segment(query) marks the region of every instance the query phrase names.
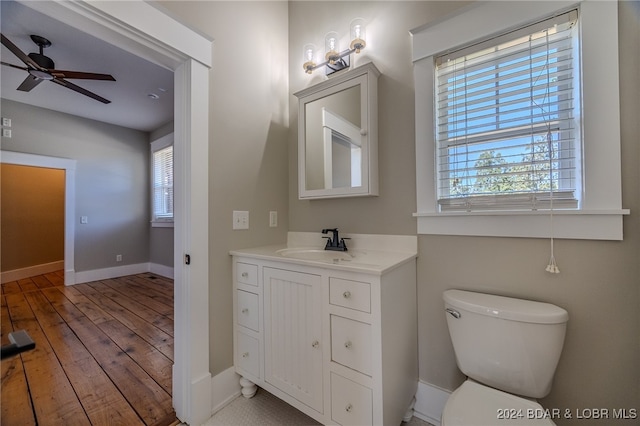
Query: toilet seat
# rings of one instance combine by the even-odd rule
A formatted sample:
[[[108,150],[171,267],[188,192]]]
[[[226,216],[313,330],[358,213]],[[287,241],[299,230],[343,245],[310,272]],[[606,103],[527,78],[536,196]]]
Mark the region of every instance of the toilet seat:
[[[506,425],[547,426],[556,425],[549,418],[545,418],[545,410],[539,403],[489,387],[469,379],[451,394],[447,401],[442,414],[441,426],[491,426]]]

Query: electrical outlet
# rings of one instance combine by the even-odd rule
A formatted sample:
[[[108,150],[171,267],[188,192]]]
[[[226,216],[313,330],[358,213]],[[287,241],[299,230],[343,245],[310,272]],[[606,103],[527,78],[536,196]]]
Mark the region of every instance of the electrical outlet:
[[[278,218],[277,211],[270,211],[269,214],[269,226],[272,227],[277,227],[278,225]]]
[[[122,260],[122,256],[123,255],[119,254],[117,255],[116,256],[116,262],[121,262]]]
[[[12,120],[9,118],[4,118],[3,116],[2,121],[2,126],[5,127],[11,127],[12,125]]]
[[[81,216],[80,221],[81,224],[88,224],[88,216]]]
[[[2,137],[7,138],[11,138],[12,136],[12,130],[10,129],[2,129]]]
[[[249,229],[249,211],[233,211],[233,223],[232,230],[238,230]]]

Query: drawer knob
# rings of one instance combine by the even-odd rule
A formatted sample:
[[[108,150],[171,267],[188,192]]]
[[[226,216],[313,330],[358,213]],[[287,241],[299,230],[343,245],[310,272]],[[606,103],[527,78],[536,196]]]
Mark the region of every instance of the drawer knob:
[[[244,314],[248,314],[249,310],[248,308],[243,308],[241,312]]]
[[[249,275],[248,272],[242,272],[241,276],[244,278],[248,278]]]
[[[353,409],[353,408],[352,404],[348,404],[345,408],[346,413],[347,412],[351,412]]]
[[[345,348],[350,349],[352,346],[352,342],[350,341],[346,341],[344,344]]]
[[[243,358],[245,358],[249,357],[249,352],[244,352],[242,355]]]
[[[319,346],[319,341],[316,340],[312,342],[312,347],[314,348],[318,348]]]
[[[351,297],[351,295],[350,291],[346,291],[343,293],[343,297],[347,299]]]

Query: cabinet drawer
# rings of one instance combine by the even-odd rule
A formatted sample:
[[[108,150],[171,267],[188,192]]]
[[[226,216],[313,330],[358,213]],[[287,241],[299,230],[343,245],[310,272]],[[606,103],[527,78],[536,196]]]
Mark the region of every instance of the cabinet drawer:
[[[258,269],[257,265],[250,264],[239,262],[237,262],[236,267],[236,278],[238,282],[250,285],[257,286],[258,284],[258,275],[257,273]]]
[[[371,291],[369,283],[342,279],[332,277],[329,279],[330,295],[330,303],[336,305],[369,313],[371,312]]]
[[[342,425],[373,425],[372,400],[372,391],[368,388],[332,372],[331,375],[331,410],[332,420]]]
[[[331,350],[332,360],[345,366],[365,374],[371,376],[372,372],[371,348],[371,326],[368,324],[334,315],[331,315]]]
[[[237,323],[242,326],[249,328],[259,333],[259,310],[258,295],[237,289]]]
[[[257,377],[260,377],[260,365],[259,361],[260,357],[259,350],[259,341],[256,339],[241,332],[236,332],[236,346],[237,350],[236,357],[236,366],[249,373]]]

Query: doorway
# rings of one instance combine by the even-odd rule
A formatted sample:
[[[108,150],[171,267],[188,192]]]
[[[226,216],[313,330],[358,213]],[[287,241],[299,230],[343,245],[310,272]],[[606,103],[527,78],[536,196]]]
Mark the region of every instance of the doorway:
[[[90,33],[143,58],[174,71],[175,116],[174,168],[175,208],[174,226],[175,338],[175,361],[173,367],[173,403],[178,419],[189,424],[202,424],[210,417],[212,401],[211,376],[209,369],[209,325],[200,319],[209,317],[208,300],[209,279],[208,244],[208,117],[209,71],[212,55],[212,42],[169,17],[144,1],[118,2],[79,2],[24,2],[27,6],[46,14],[61,22]],[[188,266],[184,261],[187,254],[191,260]],[[67,253],[65,245],[65,263]]]
[[[1,172],[1,215],[1,235],[0,264],[2,268],[2,283],[60,270],[64,269],[64,228],[65,170],[9,164],[1,164],[0,168]]]
[[[76,162],[75,160],[8,151],[0,151],[0,157],[2,164],[64,170],[64,192],[65,196],[64,205],[64,264],[65,284],[75,283],[74,278],[75,261],[74,258],[74,246],[75,224],[73,219],[75,215],[75,178]]]

